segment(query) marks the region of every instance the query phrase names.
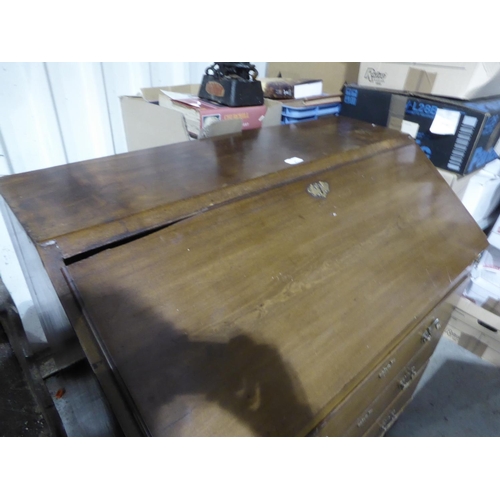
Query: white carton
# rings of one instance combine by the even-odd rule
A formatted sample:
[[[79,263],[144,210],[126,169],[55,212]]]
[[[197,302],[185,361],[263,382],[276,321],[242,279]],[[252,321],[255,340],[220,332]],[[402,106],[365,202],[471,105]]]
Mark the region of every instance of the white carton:
[[[486,171],[494,175],[500,176],[500,159],[497,159],[490,162],[484,166],[482,170]]]
[[[459,300],[455,310],[453,312],[450,320],[444,330],[444,336],[477,355],[483,359],[500,367],[500,316],[485,310],[462,296]]]
[[[437,170],[444,179],[456,194],[461,201],[472,178],[479,173],[479,170],[465,176],[460,175],[443,169],[437,168]]]
[[[496,314],[500,314],[500,251],[494,247],[490,246],[487,250],[484,251],[478,263],[473,269],[471,273],[471,282],[464,291],[463,295],[478,305],[487,310]]]
[[[489,244],[497,248],[498,249],[500,249],[500,217],[498,217],[498,218],[494,224],[488,236],[488,240]]]
[[[422,93],[467,100],[488,96],[500,95],[500,62],[361,62],[358,78],[358,85],[379,88]]]
[[[500,176],[495,174],[488,170],[485,170],[485,167],[472,177],[461,199],[463,204],[476,221],[487,219],[496,209],[500,201]],[[494,165],[491,170],[496,170]]]

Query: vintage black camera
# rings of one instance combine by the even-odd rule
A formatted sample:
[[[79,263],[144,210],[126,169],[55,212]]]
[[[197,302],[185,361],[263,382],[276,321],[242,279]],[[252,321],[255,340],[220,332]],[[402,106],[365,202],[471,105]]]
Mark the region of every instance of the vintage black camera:
[[[200,98],[208,100],[231,107],[259,105],[263,104],[264,100],[261,82],[257,80],[258,72],[253,64],[246,62],[216,62],[206,70],[201,85],[199,93]]]

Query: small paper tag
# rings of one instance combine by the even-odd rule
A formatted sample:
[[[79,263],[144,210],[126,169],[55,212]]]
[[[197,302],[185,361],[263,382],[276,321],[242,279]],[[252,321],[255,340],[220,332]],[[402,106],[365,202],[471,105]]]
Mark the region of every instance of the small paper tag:
[[[402,123],[401,128],[401,132],[409,135],[413,138],[415,139],[417,135],[419,128],[419,124],[411,121],[403,120]]]
[[[438,109],[436,113],[435,117],[430,128],[430,132],[434,134],[441,135],[454,135],[458,126],[460,119],[461,115],[459,111],[456,111],[444,109]]]
[[[294,165],[303,162],[304,160],[300,158],[296,157],[292,157],[292,158],[285,159],[284,161],[289,164]]]

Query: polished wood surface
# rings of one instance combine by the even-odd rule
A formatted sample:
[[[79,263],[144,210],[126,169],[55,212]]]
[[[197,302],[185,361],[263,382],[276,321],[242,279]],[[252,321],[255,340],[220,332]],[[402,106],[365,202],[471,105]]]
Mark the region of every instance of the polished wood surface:
[[[385,358],[360,385],[319,424],[312,433],[313,436],[337,436],[362,435],[392,400],[394,396],[386,395],[386,403],[373,402],[389,386],[396,385],[395,389],[398,393],[397,385],[399,381],[400,375],[413,366],[413,359],[417,356],[422,356],[425,361],[430,357],[435,348],[450,317],[454,307],[460,295],[459,290],[464,287],[459,287],[428,315],[420,323],[396,348],[388,353]],[[436,326],[435,320],[440,323]]]
[[[305,163],[293,170],[292,178],[310,171],[309,162],[324,159],[326,163],[316,163],[316,168],[323,169],[331,166],[330,161],[341,163],[352,161],[381,150],[406,144],[410,141],[404,136],[388,129],[348,119],[327,119],[295,125],[272,127],[249,131],[242,134],[166,146],[0,178],[0,192],[32,239],[38,243],[57,240],[63,256],[67,258],[152,228],[160,226],[258,190],[268,188],[272,182],[283,182],[290,178],[290,165],[284,160],[295,157],[301,158]]]
[[[78,311],[61,272],[66,262],[85,257],[88,251],[100,251],[112,244],[121,244],[129,238],[207,210],[241,197],[270,188],[273,184],[284,183],[300,175],[309,175],[312,168],[322,170],[374,154],[387,148],[403,146],[409,142],[406,137],[383,128],[341,119],[326,119],[321,121],[248,132],[234,136],[169,146],[82,162],[0,178],[1,208],[33,298],[56,364],[62,367],[78,361],[83,355],[66,315],[78,316]],[[84,346],[88,359],[99,362],[98,347],[88,341]],[[305,161],[293,169],[283,160],[297,155]],[[108,373],[101,373],[101,384],[106,385],[103,379],[112,380]]]
[[[162,147],[0,179],[0,192],[28,243],[41,256],[35,274],[48,273],[35,281],[46,285],[48,278],[125,433],[159,436],[222,435],[307,435],[353,393],[463,279],[468,268],[487,244],[484,234],[416,144],[403,134],[341,117],[242,133],[238,135]],[[345,429],[358,417],[357,406],[347,415]],[[292,167],[283,160],[299,156],[305,162]]]
[[[152,435],[294,435],[307,433],[381,361],[386,355],[457,283],[485,245],[484,235],[414,143],[266,191],[182,221],[137,240],[68,265],[68,278],[107,360],[127,390],[145,426]],[[330,187],[324,198],[311,195],[311,186],[321,182]]]

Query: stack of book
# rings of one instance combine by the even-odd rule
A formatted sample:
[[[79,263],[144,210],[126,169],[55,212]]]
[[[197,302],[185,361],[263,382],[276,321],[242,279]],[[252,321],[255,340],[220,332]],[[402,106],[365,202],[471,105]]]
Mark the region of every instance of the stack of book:
[[[273,99],[280,100],[282,104],[282,123],[286,124],[318,119],[320,116],[331,116],[340,114],[341,100],[341,94],[327,94],[323,93],[323,82],[319,79],[296,79],[276,77],[260,78],[262,85],[264,96],[269,99]]]

